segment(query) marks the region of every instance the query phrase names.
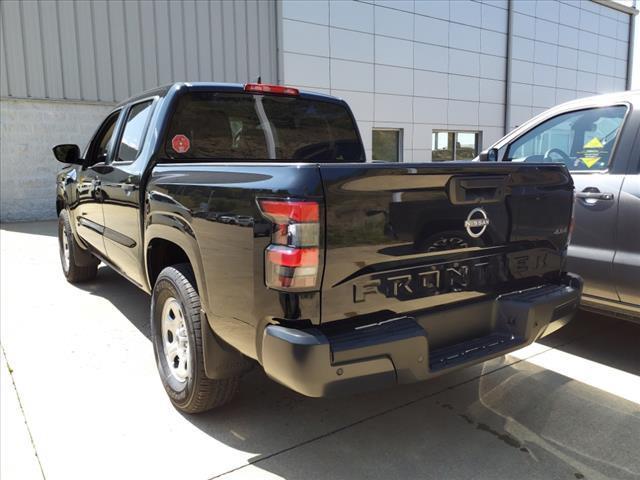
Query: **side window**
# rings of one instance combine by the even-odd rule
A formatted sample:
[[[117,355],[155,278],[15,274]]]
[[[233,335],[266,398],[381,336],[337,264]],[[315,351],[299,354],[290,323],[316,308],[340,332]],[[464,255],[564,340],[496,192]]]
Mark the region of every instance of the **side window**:
[[[133,105],[129,111],[118,150],[117,159],[118,162],[133,162],[138,156],[142,147],[143,141],[148,119],[152,110],[152,100]]]
[[[120,111],[111,114],[103,123],[99,128],[89,147],[87,160],[89,165],[92,165],[106,161],[114,138],[115,128],[120,112]]]
[[[626,112],[626,106],[612,106],[580,110],[559,115],[537,126],[513,142],[509,147],[506,160],[524,162],[563,162],[570,171],[598,171],[605,170],[609,167],[612,151]]]

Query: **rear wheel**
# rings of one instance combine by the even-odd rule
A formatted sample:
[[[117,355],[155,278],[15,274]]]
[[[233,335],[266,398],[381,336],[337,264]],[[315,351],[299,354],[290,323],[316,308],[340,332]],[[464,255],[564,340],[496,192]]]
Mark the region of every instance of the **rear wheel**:
[[[209,379],[205,373],[201,324],[200,299],[191,267],[187,264],[178,264],[164,269],[159,275],[153,289],[151,316],[152,339],[157,365],[164,388],[176,408],[186,413],[199,413],[222,405],[231,400],[237,391],[239,377],[235,376],[230,378],[217,380]]]
[[[62,210],[59,215],[58,224],[58,229],[59,251],[62,269],[67,280],[71,283],[77,283],[92,280],[96,277],[99,260],[94,257],[88,252],[82,249],[77,243],[73,235],[68,212],[66,210]],[[82,257],[78,259],[78,254]]]

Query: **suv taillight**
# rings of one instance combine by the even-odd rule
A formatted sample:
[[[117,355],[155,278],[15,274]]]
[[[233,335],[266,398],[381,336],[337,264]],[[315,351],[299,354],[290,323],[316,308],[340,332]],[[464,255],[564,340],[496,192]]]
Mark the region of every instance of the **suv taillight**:
[[[268,287],[280,290],[314,290],[318,287],[320,230],[319,222],[320,212],[319,204],[313,201],[260,199],[258,203],[263,216],[273,222],[276,226],[272,235],[272,242],[267,248],[265,255],[265,280]]]

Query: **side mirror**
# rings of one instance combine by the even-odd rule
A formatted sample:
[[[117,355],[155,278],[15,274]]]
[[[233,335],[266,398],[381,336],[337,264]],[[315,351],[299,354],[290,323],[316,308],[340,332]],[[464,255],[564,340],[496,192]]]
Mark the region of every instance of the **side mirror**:
[[[52,149],[55,156],[57,160],[63,163],[67,164],[71,164],[82,165],[83,161],[81,157],[80,149],[77,145],[73,144],[61,144],[56,146]]]
[[[486,153],[482,153],[480,156],[480,161],[485,161],[494,162],[498,161],[498,149],[494,148],[490,148]]]

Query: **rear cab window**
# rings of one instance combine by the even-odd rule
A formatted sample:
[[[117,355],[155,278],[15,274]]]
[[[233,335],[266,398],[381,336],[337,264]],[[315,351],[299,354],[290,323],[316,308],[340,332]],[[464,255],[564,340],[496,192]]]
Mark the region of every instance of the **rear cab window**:
[[[355,122],[347,107],[341,103],[304,98],[297,96],[286,96],[263,94],[219,92],[187,92],[179,98],[169,126],[165,144],[167,155],[173,159],[203,159],[237,161],[318,162],[362,162],[366,160]]]
[[[607,107],[589,108],[560,114],[540,124],[510,144],[506,157],[506,161],[523,162],[563,162],[570,171],[606,171],[611,165],[612,153],[627,112],[628,107],[624,105],[616,105]]]

